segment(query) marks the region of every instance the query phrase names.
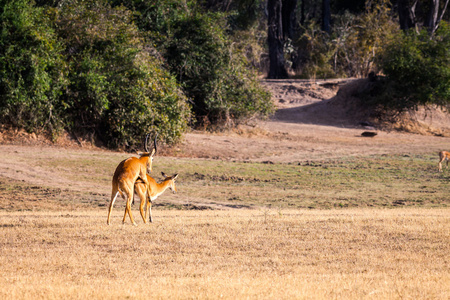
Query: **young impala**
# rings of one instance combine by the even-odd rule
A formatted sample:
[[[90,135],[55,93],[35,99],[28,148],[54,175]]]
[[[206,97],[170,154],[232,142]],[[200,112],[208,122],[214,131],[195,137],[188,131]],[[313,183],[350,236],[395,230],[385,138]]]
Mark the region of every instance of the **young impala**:
[[[446,161],[447,169],[448,167],[448,163],[450,159],[450,152],[444,151],[440,151],[439,154],[440,160],[438,166],[439,164],[439,172],[442,172],[442,162]]]
[[[176,193],[175,179],[178,177],[178,173],[172,176],[167,176],[165,173],[161,172],[164,178],[164,179],[161,183],[157,183],[155,179],[147,175],[148,186],[147,190],[145,183],[139,178],[135,184],[135,188],[136,192],[140,198],[140,212],[143,219],[146,224],[147,215],[149,214],[149,221],[152,222],[151,203],[159,196],[164,193],[167,188],[171,189],[173,193]],[[147,205],[144,217],[143,211],[146,200],[147,200]]]
[[[113,206],[116,199],[119,194],[126,200],[126,206],[123,221],[124,224],[126,218],[127,212],[133,225],[136,225],[131,212],[131,202],[133,198],[135,182],[140,177],[145,185],[148,186],[147,176],[147,172],[151,172],[153,157],[157,151],[156,144],[156,135],[154,139],[154,147],[150,153],[147,145],[149,135],[147,135],[145,142],[145,153],[139,153],[139,158],[133,157],[127,159],[121,162],[117,167],[114,174],[112,182],[112,192],[107,221],[108,226],[110,223],[110,218]]]

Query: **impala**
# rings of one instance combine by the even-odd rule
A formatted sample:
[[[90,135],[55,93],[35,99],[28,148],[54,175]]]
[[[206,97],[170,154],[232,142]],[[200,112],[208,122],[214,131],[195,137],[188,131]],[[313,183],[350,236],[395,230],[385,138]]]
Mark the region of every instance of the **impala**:
[[[149,221],[152,222],[151,203],[159,196],[164,193],[167,188],[171,189],[173,193],[176,193],[175,179],[178,177],[178,173],[172,176],[167,176],[165,173],[161,172],[164,178],[164,179],[161,183],[157,183],[155,179],[147,175],[148,186],[147,190],[145,183],[140,179],[136,180],[135,187],[136,192],[140,198],[140,212],[145,224],[146,222],[147,216],[149,213]],[[144,217],[143,213],[144,205],[147,198],[147,205]]]
[[[156,144],[157,133],[154,139],[154,147],[150,153],[147,145],[149,134],[147,134],[145,142],[145,152],[139,154],[139,158],[135,157],[128,158],[120,163],[117,167],[114,174],[112,182],[112,192],[107,221],[108,226],[110,223],[110,218],[113,206],[116,199],[119,194],[126,200],[126,206],[123,219],[123,223],[125,222],[127,213],[128,213],[133,225],[136,225],[131,212],[131,203],[134,193],[134,188],[136,180],[140,178],[147,187],[148,185],[147,176],[147,172],[151,172],[153,157],[157,151]]]
[[[439,152],[440,161],[439,162],[439,172],[442,172],[442,162],[446,161],[447,169],[448,167],[448,163],[450,159],[450,152],[444,151],[440,151],[442,152]]]

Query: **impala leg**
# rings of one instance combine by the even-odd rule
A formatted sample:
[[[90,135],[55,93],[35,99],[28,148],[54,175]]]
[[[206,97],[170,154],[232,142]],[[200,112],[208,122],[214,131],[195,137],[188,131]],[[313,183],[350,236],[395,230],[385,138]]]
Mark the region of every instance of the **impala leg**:
[[[144,215],[144,210],[146,195],[146,189],[145,184],[141,183],[136,183],[135,186],[135,190],[137,194],[140,199],[140,208],[139,206],[141,216],[145,224],[146,223],[146,218]]]
[[[442,157],[439,162],[439,170],[440,172],[444,171],[442,169],[442,164],[445,160],[447,164],[447,169],[448,167],[448,159],[447,161],[445,157]]]
[[[110,218],[113,206],[118,195],[119,195],[119,191],[115,191],[115,193],[114,194],[114,190],[111,196],[111,199],[109,207],[108,215],[107,220],[107,224],[110,225]]]
[[[152,205],[151,196],[152,192],[151,189],[151,185],[149,184],[146,197],[147,202],[146,209],[146,219],[148,214],[149,216],[149,222],[151,223],[153,222],[152,217],[151,207]]]
[[[134,220],[132,215],[131,208],[131,203],[133,199],[134,191],[134,184],[130,185],[132,186],[124,185],[123,190],[124,195],[126,195],[126,206],[124,215],[123,219],[123,223],[125,223],[127,212],[133,225],[137,225]]]
[[[154,222],[152,220],[152,213],[151,208],[152,204],[151,200],[148,200],[147,203],[147,211],[149,215],[149,222],[152,222],[150,223]],[[147,213],[146,214],[147,216]]]
[[[143,219],[144,223],[147,223],[146,218],[146,216],[144,216],[144,208],[146,196],[145,192],[140,191],[139,195],[140,199],[140,212],[141,216]]]
[[[147,220],[148,212],[148,208],[149,206],[147,201],[147,204],[145,208],[145,217]]]
[[[146,222],[147,224],[146,217],[145,215],[144,217],[144,210],[145,200],[143,201],[141,201],[140,206],[140,213],[142,218],[145,224]]]
[[[132,215],[131,208],[132,197],[128,197],[126,204],[125,212],[124,214],[123,223],[125,223],[127,212],[129,216],[132,224],[136,226],[138,226],[137,225],[134,220]]]

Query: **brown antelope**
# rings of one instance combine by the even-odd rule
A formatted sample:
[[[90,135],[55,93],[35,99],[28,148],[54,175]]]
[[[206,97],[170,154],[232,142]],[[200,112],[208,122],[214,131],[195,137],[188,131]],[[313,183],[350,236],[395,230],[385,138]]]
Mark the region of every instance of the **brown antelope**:
[[[446,161],[447,169],[448,167],[448,163],[450,159],[450,152],[444,151],[440,151],[442,152],[439,152],[440,161],[439,162],[439,172],[442,172],[442,162]]]
[[[165,173],[161,172],[164,178],[164,179],[161,183],[157,183],[156,180],[151,177],[147,174],[148,188],[147,190],[145,183],[140,179],[136,180],[135,187],[136,192],[140,198],[140,213],[145,223],[146,223],[147,215],[149,215],[149,221],[152,222],[151,203],[159,196],[164,193],[167,188],[171,189],[173,193],[176,193],[175,179],[178,177],[178,173],[172,176],[167,176]],[[143,213],[144,205],[147,198],[147,204],[145,213],[145,217]]]
[[[117,167],[114,174],[112,182],[112,192],[107,221],[108,226],[110,223],[110,217],[115,200],[119,194],[126,200],[126,206],[123,221],[124,224],[126,218],[127,212],[133,225],[136,225],[131,212],[131,203],[133,199],[135,182],[139,177],[147,187],[148,185],[147,176],[147,172],[151,172],[153,157],[156,153],[157,150],[156,145],[156,141],[157,133],[154,139],[154,147],[150,153],[147,145],[149,135],[146,136],[145,145],[145,152],[139,154],[139,158],[133,157],[127,159],[121,162]]]

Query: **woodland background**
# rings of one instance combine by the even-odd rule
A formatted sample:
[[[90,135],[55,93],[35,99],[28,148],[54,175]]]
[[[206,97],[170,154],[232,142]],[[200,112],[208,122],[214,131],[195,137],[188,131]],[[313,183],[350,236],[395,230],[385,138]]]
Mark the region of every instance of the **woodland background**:
[[[155,0],[97,0],[93,1],[71,0],[0,0],[0,126],[47,134],[55,140],[64,130],[76,136],[85,136],[104,146],[129,150],[141,148],[143,137],[147,132],[158,132],[165,143],[176,143],[189,128],[222,129],[232,127],[253,118],[270,116],[274,109],[270,95],[260,84],[261,78],[304,78],[371,77],[373,84],[361,95],[365,100],[364,104],[378,107],[380,111],[402,111],[430,104],[448,107],[450,100],[450,35],[448,1],[372,0],[367,1],[337,0],[312,1],[290,0]]]

